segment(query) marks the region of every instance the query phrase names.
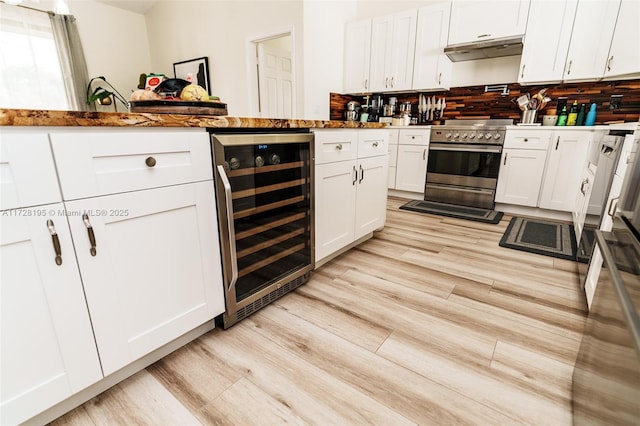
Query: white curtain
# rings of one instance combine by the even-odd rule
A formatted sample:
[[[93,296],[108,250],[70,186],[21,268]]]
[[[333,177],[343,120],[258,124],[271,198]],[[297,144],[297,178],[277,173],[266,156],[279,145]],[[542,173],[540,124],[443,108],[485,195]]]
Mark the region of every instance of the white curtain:
[[[54,38],[61,68],[70,109],[75,110],[84,110],[88,109],[86,92],[89,81],[87,68],[85,58],[76,23],[75,17],[71,15],[64,15],[49,13]]]
[[[31,109],[78,110],[88,109],[86,98],[86,90],[88,79],[86,64],[74,18],[70,15],[59,15],[0,2],[0,108]]]

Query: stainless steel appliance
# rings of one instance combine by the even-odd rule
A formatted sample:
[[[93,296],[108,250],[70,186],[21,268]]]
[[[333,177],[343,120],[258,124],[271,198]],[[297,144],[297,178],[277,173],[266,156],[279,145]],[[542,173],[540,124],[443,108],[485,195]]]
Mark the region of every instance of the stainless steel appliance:
[[[494,207],[495,192],[500,164],[501,153],[507,126],[513,124],[513,120],[507,119],[494,120],[446,120],[444,126],[433,126],[431,130],[424,200],[490,209]]]
[[[312,158],[313,134],[307,133],[253,134],[223,134],[216,132],[212,137],[212,149],[223,265],[226,311],[217,321],[226,328],[306,282],[314,265],[313,243],[313,173]]]
[[[574,424],[640,425],[640,208],[640,153],[636,151],[635,160],[630,164],[624,179],[617,212],[610,232],[595,230],[596,242],[603,259],[603,267],[600,273],[573,374],[572,400]],[[636,138],[636,150],[639,142]]]
[[[349,101],[346,105],[345,116],[345,120],[348,121],[357,121],[359,118],[360,103],[359,103],[355,101]]]

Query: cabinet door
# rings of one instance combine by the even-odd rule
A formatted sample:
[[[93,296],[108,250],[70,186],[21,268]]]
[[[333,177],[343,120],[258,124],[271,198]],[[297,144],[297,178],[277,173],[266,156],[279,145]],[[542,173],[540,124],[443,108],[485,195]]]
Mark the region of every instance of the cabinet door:
[[[550,147],[539,205],[542,208],[572,212],[574,207],[577,194],[580,188],[580,182],[590,144],[591,133],[576,131],[560,131]]]
[[[59,190],[55,168],[47,134],[27,129],[14,129],[0,128],[0,210],[4,210],[60,202],[62,198]]]
[[[67,203],[70,216],[69,221],[75,244],[76,253],[83,280],[99,353],[105,376],[113,372],[224,312],[222,279],[213,181],[195,183],[81,200]],[[91,252],[91,240],[88,226],[92,227],[96,245],[95,257]],[[89,215],[82,220],[85,212]]]
[[[543,2],[533,1],[530,7],[528,20],[529,24],[526,30],[518,80],[520,84],[531,83],[562,81],[567,55],[571,38],[571,30],[578,0],[552,0]]]
[[[412,86],[414,63],[414,58],[416,35],[417,11],[414,9],[394,15],[393,24],[391,55],[389,61],[385,64],[388,71],[390,90],[410,90]]]
[[[636,75],[640,74],[640,43],[637,42],[640,40],[640,3],[636,0],[622,0],[619,11],[614,32],[607,63],[604,73],[605,78],[626,75]],[[629,42],[636,39],[636,42]]]
[[[576,241],[579,242],[582,236],[582,232],[587,213],[588,205],[591,195],[595,178],[595,166],[591,167],[586,167],[583,171],[580,181],[579,189],[576,195],[574,208],[572,214]]]
[[[424,193],[427,167],[427,160],[428,146],[398,145],[398,154],[396,176],[396,189],[401,190],[415,192]]]
[[[620,4],[620,0],[612,0],[610,1],[583,1],[578,3],[571,38],[564,75],[565,81],[593,80],[602,78],[605,68]]]
[[[366,158],[358,160],[358,181],[356,199],[355,232],[354,239],[355,240],[383,226],[386,218],[387,189],[386,185],[388,178],[388,161],[386,156]]]
[[[418,10],[413,77],[413,89],[418,90],[441,88],[448,89],[451,77],[452,62],[444,53],[444,49],[447,45],[450,11],[450,2],[445,2],[423,7]]]
[[[371,52],[370,69],[371,91],[382,91],[391,90],[390,81],[390,77],[388,73],[388,65],[391,61],[392,57],[393,25],[393,15],[388,16],[378,17],[372,20],[371,41]]]
[[[63,205],[58,203],[27,210],[0,211],[0,253],[2,260],[1,285],[1,358],[2,384],[0,424],[19,424],[101,379],[102,375],[72,243]],[[62,264],[56,264],[53,241],[47,222],[50,218],[59,241]]]
[[[315,256],[316,262],[337,251],[354,241],[355,196],[358,174],[355,161],[344,161],[340,162],[317,165],[315,169]]]
[[[358,93],[368,91],[370,86],[369,75],[371,44],[371,20],[365,20],[345,24],[345,31],[344,73],[344,91],[347,93]]]
[[[449,30],[448,44],[454,44],[491,39],[515,35],[521,35],[525,33],[529,4],[529,0],[469,0],[463,1],[457,0],[451,3],[451,22]]]
[[[500,168],[495,197],[496,202],[527,206],[536,207],[538,203],[538,199],[542,182],[547,151],[539,150],[504,149],[502,155],[502,163]]]

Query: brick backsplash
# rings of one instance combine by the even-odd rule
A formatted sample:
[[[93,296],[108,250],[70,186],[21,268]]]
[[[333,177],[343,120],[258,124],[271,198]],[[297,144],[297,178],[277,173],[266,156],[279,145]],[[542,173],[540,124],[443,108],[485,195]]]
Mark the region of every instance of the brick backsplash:
[[[521,116],[521,112],[514,100],[524,93],[534,94],[547,87],[547,95],[552,99],[545,109],[538,113],[538,122],[549,109],[555,109],[559,97],[566,97],[569,105],[576,99],[579,104],[586,103],[588,111],[590,103],[596,103],[597,107],[596,124],[605,124],[611,122],[637,122],[640,115],[640,80],[622,80],[602,82],[572,83],[553,85],[522,86],[516,83],[507,85],[509,93],[506,97],[497,92],[485,92],[485,86],[474,86],[454,88],[447,91],[431,92],[412,92],[385,94],[385,100],[390,96],[396,96],[399,102],[411,102],[416,116],[418,97],[420,93],[438,98],[446,97],[446,107],[443,118],[447,119],[477,117],[488,118],[507,118],[519,123]],[[364,97],[330,93],[330,120],[343,120],[345,104],[351,100],[364,102]],[[610,95],[622,95],[621,108],[616,110],[610,110]]]

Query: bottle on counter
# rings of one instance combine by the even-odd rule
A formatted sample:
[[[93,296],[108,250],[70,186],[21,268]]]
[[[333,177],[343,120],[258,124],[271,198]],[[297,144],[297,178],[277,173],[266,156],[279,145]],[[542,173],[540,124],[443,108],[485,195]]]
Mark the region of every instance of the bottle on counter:
[[[571,105],[566,124],[568,126],[575,126],[577,121],[578,111],[578,105],[576,100],[575,99],[572,105]]]
[[[576,124],[578,126],[583,126],[585,122],[586,114],[586,106],[583,102],[583,104],[581,104],[578,112]]]
[[[596,104],[592,103],[589,111],[586,116],[585,125],[586,126],[592,126],[595,124],[596,114]]]
[[[564,126],[567,124],[567,120],[568,116],[566,105],[564,105],[558,117],[557,126]]]

